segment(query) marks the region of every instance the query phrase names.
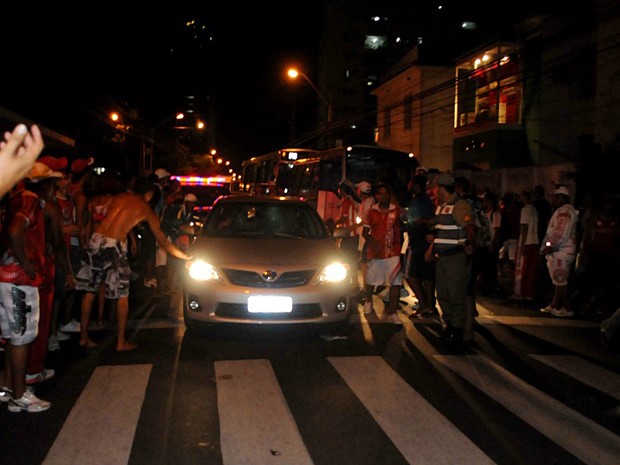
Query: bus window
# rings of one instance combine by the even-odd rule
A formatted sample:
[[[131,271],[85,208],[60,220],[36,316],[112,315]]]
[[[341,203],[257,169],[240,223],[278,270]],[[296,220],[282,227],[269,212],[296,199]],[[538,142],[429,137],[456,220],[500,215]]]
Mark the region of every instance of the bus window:
[[[409,153],[377,146],[360,146],[339,147],[319,152],[309,159],[294,162],[287,179],[290,194],[303,196],[309,198],[325,221],[336,219],[340,202],[338,195],[338,185],[343,179],[348,179],[355,184],[365,180],[375,186],[379,182],[385,182],[391,186],[397,199],[401,204],[405,205],[409,202],[407,187],[415,174],[415,170],[420,163]]]
[[[248,159],[242,162],[242,169],[243,191],[248,192],[252,192],[255,185],[260,184],[266,185],[271,182],[275,181],[280,191],[288,190],[288,179],[294,162],[306,159],[319,151],[305,148],[286,148],[275,151],[266,154]]]

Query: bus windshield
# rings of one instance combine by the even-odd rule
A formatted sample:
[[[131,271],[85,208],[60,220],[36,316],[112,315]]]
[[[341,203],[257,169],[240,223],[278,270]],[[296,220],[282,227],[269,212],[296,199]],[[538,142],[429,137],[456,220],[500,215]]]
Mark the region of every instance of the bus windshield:
[[[261,187],[263,191],[275,188],[277,182],[277,187],[283,188],[287,183],[289,172],[295,162],[306,158],[318,152],[317,150],[306,148],[284,148],[259,156],[248,159],[243,161],[241,177],[242,181],[239,185],[240,192],[254,192],[257,187]]]
[[[418,160],[409,153],[378,146],[358,146],[340,147],[319,152],[312,157],[294,163],[286,180],[287,194],[305,197],[314,204],[324,220],[337,217],[339,204],[338,191],[338,186],[343,180],[347,179],[356,184],[362,181],[366,181],[374,185],[380,182],[384,182],[390,185],[397,200],[403,205],[408,204],[407,192],[409,183],[412,179],[419,164]]]

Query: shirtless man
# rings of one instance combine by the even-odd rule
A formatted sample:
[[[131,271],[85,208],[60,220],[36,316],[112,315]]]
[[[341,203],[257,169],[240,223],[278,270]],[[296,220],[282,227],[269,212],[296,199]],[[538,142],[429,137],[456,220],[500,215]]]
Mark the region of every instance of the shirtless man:
[[[100,221],[93,229],[88,245],[88,263],[83,262],[80,270],[76,277],[76,288],[84,291],[81,310],[81,330],[80,345],[84,347],[96,347],[96,343],[89,338],[88,329],[91,309],[101,283],[105,282],[106,299],[117,299],[117,320],[118,330],[116,348],[117,352],[135,349],[137,345],[124,340],[128,316],[128,301],[130,276],[131,272],[127,258],[128,237],[132,229],[139,223],[143,221],[147,223],[157,242],[167,253],[182,260],[188,260],[189,256],[168,241],[160,226],[159,219],[148,202],[153,195],[153,183],[147,179],[139,179],[133,193],[124,192],[104,198],[100,206]]]

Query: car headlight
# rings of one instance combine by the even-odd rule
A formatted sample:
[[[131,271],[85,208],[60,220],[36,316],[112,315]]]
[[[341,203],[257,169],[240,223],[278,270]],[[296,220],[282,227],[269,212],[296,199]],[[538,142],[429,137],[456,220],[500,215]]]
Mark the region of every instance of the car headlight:
[[[345,265],[339,262],[335,262],[328,265],[324,268],[319,276],[319,282],[323,283],[330,282],[340,282],[346,279],[348,275],[347,269]]]
[[[211,264],[201,260],[196,260],[190,262],[187,267],[189,276],[193,279],[201,281],[216,281],[220,279],[220,277],[215,268]]]

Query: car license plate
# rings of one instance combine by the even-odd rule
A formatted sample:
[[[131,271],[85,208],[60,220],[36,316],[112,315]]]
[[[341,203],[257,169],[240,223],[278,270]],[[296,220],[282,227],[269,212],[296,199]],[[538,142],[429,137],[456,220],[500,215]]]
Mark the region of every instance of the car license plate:
[[[248,296],[248,313],[288,313],[292,312],[292,298],[288,296]]]

